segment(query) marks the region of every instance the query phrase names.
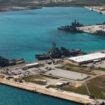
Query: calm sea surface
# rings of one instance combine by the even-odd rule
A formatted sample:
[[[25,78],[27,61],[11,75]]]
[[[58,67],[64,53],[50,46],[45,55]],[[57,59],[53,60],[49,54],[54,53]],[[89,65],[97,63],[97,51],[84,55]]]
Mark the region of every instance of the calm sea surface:
[[[46,52],[51,46],[52,41],[58,42],[57,43],[57,45],[66,47],[70,49],[75,48],[80,48],[84,50],[84,51],[88,51],[88,52],[97,50],[101,49],[105,49],[105,37],[101,36],[92,35],[84,33],[82,34],[72,34],[58,31],[57,28],[58,27],[60,26],[69,24],[76,19],[82,23],[85,24],[93,24],[100,23],[104,21],[105,21],[105,16],[94,12],[92,12],[84,8],[74,7],[52,7],[50,8],[44,8],[35,10],[15,11],[10,12],[0,13],[0,55],[5,57],[12,58],[19,58],[23,57],[24,58],[28,61],[34,61],[35,59],[34,55],[38,53]]]
[[[39,94],[26,91],[10,87],[4,85],[0,85],[0,105],[81,105],[79,104],[68,101],[63,100],[51,97]]]
[[[52,41],[53,41],[57,42],[58,46],[63,46],[71,49],[74,48],[80,48],[88,52],[97,50],[101,49],[105,49],[105,37],[86,34],[72,34],[61,32],[57,30],[57,27],[64,25],[69,24],[76,19],[82,23],[85,24],[93,24],[100,23],[104,21],[105,21],[105,16],[95,13],[83,8],[67,7],[56,7],[52,8],[46,8],[35,10],[31,10],[10,12],[0,13],[0,55],[5,57],[12,58],[19,58],[23,57],[24,58],[28,61],[33,61],[35,60],[34,55],[38,53],[46,52],[51,46]],[[40,95],[33,93],[5,86],[1,85],[0,86],[0,105],[76,105],[78,104],[74,103],[46,96]]]

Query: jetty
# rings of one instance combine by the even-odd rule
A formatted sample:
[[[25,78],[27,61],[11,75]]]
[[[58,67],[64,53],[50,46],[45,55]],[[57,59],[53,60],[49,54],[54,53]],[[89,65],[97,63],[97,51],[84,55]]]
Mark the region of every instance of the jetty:
[[[84,25],[79,22],[75,20],[69,25],[58,27],[58,30],[71,33],[82,33],[82,31],[80,29],[79,31],[77,27],[82,27]]]
[[[99,24],[91,25],[84,25],[79,22],[75,20],[75,21],[70,24],[72,25],[69,25],[58,27],[58,30],[71,33],[73,34],[78,33],[88,33],[92,34],[105,35],[105,22]],[[88,8],[87,6],[86,8]]]
[[[101,34],[105,32],[105,25],[104,24],[100,24],[98,25],[91,25],[80,27],[78,27],[78,30],[82,30],[81,31],[86,33],[97,34]],[[99,33],[99,32],[100,32],[101,33]]]
[[[83,104],[95,104],[95,102],[92,98],[91,100],[90,97],[85,95],[81,95],[76,93],[63,91],[62,90],[58,90],[50,88],[47,88],[44,86],[39,85],[31,83],[24,82],[20,83],[21,82],[15,82],[14,80],[0,79],[0,83],[6,85],[22,89],[38,93],[54,97],[67,100],[72,101]]]

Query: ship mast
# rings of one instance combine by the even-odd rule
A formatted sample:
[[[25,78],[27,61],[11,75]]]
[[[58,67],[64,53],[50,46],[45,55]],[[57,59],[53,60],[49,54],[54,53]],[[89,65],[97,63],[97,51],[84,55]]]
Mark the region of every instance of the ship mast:
[[[52,59],[51,55],[53,52],[53,51],[56,47],[56,43],[54,42],[52,42],[52,49],[50,51],[49,56],[52,61],[53,61],[53,57]]]

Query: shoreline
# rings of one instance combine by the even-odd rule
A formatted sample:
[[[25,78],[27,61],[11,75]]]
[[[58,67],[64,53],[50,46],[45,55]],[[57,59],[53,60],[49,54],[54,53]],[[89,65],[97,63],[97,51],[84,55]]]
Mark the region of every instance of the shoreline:
[[[70,101],[75,102],[81,104],[89,104],[89,103],[93,104],[96,102],[94,100],[89,98],[89,96],[83,95],[78,94],[73,92],[68,92],[60,90],[58,90],[51,88],[47,88],[44,86],[39,85],[31,83],[25,83],[27,82],[22,83],[16,82],[12,80],[11,81],[9,80],[4,79],[0,79],[0,84],[2,84],[13,87],[29,91],[45,95],[61,99]]]
[[[77,29],[85,33],[96,34],[97,34],[97,31],[103,31],[104,33],[104,25],[98,24],[100,25],[92,25],[88,26],[78,27]]]
[[[12,5],[14,6],[8,6],[0,7],[0,12],[5,12],[12,11],[16,11],[29,10],[38,9],[42,9],[44,7],[80,7],[85,8],[91,10],[91,8],[95,5],[91,6],[81,5],[77,4],[79,5],[75,4],[61,4],[57,3],[59,4],[45,4],[41,5],[43,4],[31,6],[30,5],[28,6],[20,6],[16,5],[18,6]]]
[[[18,11],[27,10],[40,9],[44,7],[38,6],[34,7],[22,6],[12,6],[10,7],[6,7],[0,8],[0,12],[5,12],[14,11]]]
[[[85,6],[85,8],[91,11],[97,12],[97,13],[105,15],[105,7],[103,6]]]

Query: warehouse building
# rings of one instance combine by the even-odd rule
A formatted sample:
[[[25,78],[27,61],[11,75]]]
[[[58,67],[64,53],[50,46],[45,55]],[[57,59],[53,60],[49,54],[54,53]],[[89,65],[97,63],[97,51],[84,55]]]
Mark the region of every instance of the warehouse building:
[[[77,65],[84,64],[88,63],[93,62],[93,63],[103,61],[101,60],[105,60],[105,52],[95,52],[97,53],[92,53],[84,55],[74,57],[70,57],[69,60],[70,62]]]
[[[43,66],[43,64],[35,62],[35,63],[26,64],[23,68],[25,70],[37,67],[42,66]]]

